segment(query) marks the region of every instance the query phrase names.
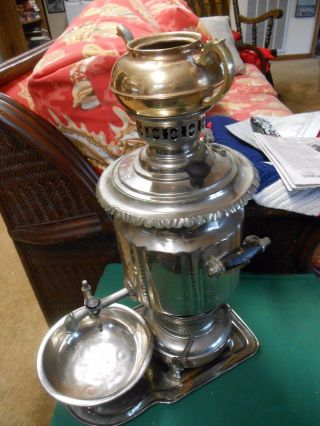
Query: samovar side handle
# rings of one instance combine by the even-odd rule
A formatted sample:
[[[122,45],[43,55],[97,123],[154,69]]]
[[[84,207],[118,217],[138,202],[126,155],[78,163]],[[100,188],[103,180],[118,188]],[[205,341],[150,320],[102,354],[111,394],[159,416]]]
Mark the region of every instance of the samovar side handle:
[[[241,247],[236,248],[229,253],[220,257],[216,257],[213,255],[209,255],[205,260],[205,266],[208,276],[217,278],[227,271],[237,268],[246,266],[251,260],[254,257],[259,253],[264,252],[267,247],[271,242],[271,241],[268,237],[260,238],[254,235],[249,235],[251,236],[246,237]]]
[[[228,91],[233,81],[234,76],[235,72],[235,67],[233,59],[230,51],[226,45],[224,39],[219,40],[214,40],[208,41],[204,44],[199,56],[196,60],[197,65],[205,65],[210,59],[210,58],[214,52],[217,55],[221,62],[223,70],[223,76],[224,78],[223,83],[219,89],[214,92],[212,96],[206,97],[202,102],[205,107],[211,106],[220,100],[224,94]]]

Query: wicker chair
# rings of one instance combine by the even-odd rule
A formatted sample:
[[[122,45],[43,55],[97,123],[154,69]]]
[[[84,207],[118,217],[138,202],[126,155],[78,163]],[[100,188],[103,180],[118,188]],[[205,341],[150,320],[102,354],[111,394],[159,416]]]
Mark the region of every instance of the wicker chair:
[[[98,176],[86,160],[61,133],[41,118],[1,93],[0,98],[0,210],[47,322],[51,324],[64,315],[82,304],[80,284],[83,279],[88,279],[95,287],[107,263],[120,261],[111,222],[97,203],[95,196],[95,188]],[[257,272],[271,272],[283,273],[304,272],[310,269],[311,256],[320,239],[319,219],[279,210],[263,208],[251,202],[247,207],[244,228],[244,235],[254,233],[262,236],[267,235],[272,239],[271,247],[250,266],[250,270]],[[0,66],[0,85],[4,84],[33,66],[45,51],[45,47],[22,55]]]
[[[107,263],[120,261],[111,222],[97,204],[95,196],[95,188],[98,176],[85,159],[58,130],[19,104],[0,93],[0,211],[6,224],[9,234],[13,241],[47,322],[51,324],[66,313],[82,304],[80,287],[82,279],[87,279],[95,287]]]

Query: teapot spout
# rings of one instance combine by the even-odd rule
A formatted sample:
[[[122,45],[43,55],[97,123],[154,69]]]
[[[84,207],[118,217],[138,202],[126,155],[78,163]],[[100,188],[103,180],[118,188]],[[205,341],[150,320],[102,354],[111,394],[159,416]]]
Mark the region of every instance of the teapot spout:
[[[129,29],[123,25],[119,24],[118,26],[117,24],[117,35],[119,35],[124,41],[127,44],[134,39],[133,35]]]

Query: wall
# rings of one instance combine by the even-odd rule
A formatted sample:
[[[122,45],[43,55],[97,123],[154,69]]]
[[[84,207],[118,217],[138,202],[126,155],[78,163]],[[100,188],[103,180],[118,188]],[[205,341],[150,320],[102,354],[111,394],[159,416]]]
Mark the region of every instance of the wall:
[[[308,18],[294,18],[296,1],[291,1],[291,9],[289,15],[286,38],[286,42],[285,51],[283,54],[303,54],[310,53],[311,51],[313,37],[316,21],[316,17]]]
[[[288,0],[288,14],[284,37],[284,42],[281,51],[278,52],[279,56],[284,55],[303,54],[307,54],[311,53],[312,43],[314,31],[316,23],[316,17],[308,18],[295,18],[296,0]],[[240,13],[247,16],[248,0],[238,0],[239,4]],[[256,0],[259,1],[266,1],[264,0]]]

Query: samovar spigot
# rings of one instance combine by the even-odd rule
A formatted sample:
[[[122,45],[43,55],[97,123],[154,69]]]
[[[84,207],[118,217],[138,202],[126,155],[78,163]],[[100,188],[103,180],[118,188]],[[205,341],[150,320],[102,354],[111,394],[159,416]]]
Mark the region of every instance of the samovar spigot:
[[[124,288],[112,294],[101,299],[93,295],[92,294],[92,290],[90,285],[85,279],[82,282],[81,288],[84,298],[84,306],[80,308],[73,311],[66,316],[64,323],[67,331],[72,333],[78,326],[79,322],[88,316],[93,317],[97,317],[102,309],[128,296],[130,292],[125,288]]]
[[[84,305],[87,310],[89,314],[95,316],[99,314],[102,308],[101,300],[97,297],[93,295],[92,294],[91,287],[87,281],[83,279],[81,290],[83,294],[84,298]]]

